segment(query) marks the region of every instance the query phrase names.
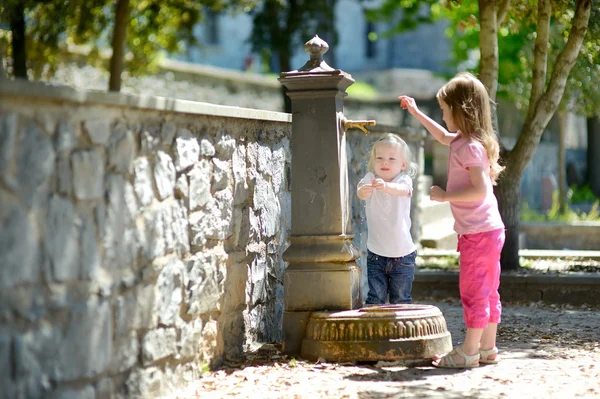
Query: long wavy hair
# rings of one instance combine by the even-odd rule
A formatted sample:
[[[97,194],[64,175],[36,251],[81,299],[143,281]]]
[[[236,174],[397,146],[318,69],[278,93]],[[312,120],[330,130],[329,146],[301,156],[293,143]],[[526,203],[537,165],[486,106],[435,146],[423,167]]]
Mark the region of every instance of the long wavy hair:
[[[374,173],[374,164],[376,157],[376,147],[381,144],[389,145],[397,147],[400,151],[401,155],[406,163],[406,168],[400,173],[404,173],[412,178],[416,177],[418,170],[418,165],[413,161],[410,149],[405,141],[396,134],[386,133],[373,144],[370,154],[368,164],[368,171]]]
[[[496,185],[499,175],[505,168],[498,163],[499,157],[499,143],[493,128],[491,116],[491,101],[484,85],[472,73],[460,72],[439,90],[436,97],[439,101],[443,101],[450,109],[455,123],[462,134],[467,136],[471,139],[479,141],[485,147],[490,165],[490,177],[493,185]]]

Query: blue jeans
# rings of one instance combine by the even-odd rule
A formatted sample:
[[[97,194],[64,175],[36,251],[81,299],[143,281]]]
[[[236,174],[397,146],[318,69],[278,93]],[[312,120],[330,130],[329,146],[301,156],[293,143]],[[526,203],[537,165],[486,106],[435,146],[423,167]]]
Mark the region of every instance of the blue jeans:
[[[367,297],[366,304],[385,304],[389,296],[389,304],[412,303],[411,291],[414,278],[416,255],[416,251],[402,257],[391,258],[378,255],[368,250],[367,263],[367,267],[369,291]]]

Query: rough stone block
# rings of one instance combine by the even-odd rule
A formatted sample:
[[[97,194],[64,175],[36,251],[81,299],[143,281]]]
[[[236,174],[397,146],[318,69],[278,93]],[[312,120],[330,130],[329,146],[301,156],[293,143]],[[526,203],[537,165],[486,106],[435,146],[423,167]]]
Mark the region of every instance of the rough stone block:
[[[179,172],[193,165],[198,161],[200,152],[200,147],[196,138],[191,131],[183,128],[178,131],[175,141],[175,166],[177,171]]]
[[[47,223],[48,229],[45,241],[45,248],[48,265],[51,269],[53,278],[58,281],[66,281],[78,279],[79,273],[79,242],[78,226],[80,222],[76,216],[71,201],[56,195],[50,199]]]
[[[34,283],[39,281],[40,267],[39,260],[40,256],[38,248],[38,243],[36,235],[24,210],[18,205],[4,201],[0,197],[0,265],[0,287],[4,288],[13,287],[22,283]]]
[[[177,332],[175,328],[168,328],[166,329],[160,329],[149,331],[144,337],[142,341],[142,360],[144,365],[148,365],[164,358],[175,355],[177,352]]]
[[[158,277],[156,285],[156,311],[160,323],[169,326],[174,325],[179,315],[180,306],[182,301],[182,291],[184,275],[184,265],[178,258],[171,258],[167,264],[162,269]]]
[[[55,153],[50,139],[45,136],[38,125],[34,122],[28,122],[19,138],[17,158],[17,167],[16,171],[17,181],[22,200],[30,207],[35,201],[35,193],[48,179],[54,173],[55,157]]]
[[[104,186],[104,164],[100,150],[93,150],[77,151],[72,153],[71,160],[73,171],[73,185],[75,194],[78,199],[83,200],[102,198]]]
[[[110,126],[110,121],[106,119],[100,119],[96,120],[89,120],[84,122],[84,128],[93,144],[103,145],[107,142],[109,137],[111,133]]]
[[[172,195],[174,190],[176,175],[175,167],[170,156],[166,153],[162,151],[159,151],[154,165],[154,177],[159,199],[162,200]]]
[[[113,330],[112,313],[108,302],[98,302],[93,300],[81,305],[76,306],[71,310],[70,319],[65,334],[65,338],[62,342],[56,362],[57,368],[62,372],[62,379],[67,381],[82,378],[92,378],[102,373],[108,368],[113,351],[112,342]]]

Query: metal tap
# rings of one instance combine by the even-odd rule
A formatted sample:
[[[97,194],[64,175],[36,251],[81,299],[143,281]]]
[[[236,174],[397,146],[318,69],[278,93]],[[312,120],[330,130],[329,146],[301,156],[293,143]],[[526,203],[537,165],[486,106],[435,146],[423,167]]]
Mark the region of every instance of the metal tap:
[[[349,120],[344,117],[342,120],[342,122],[344,130],[347,130],[352,128],[356,128],[362,130],[365,134],[369,134],[369,132],[366,127],[367,126],[375,126],[377,121],[373,120]]]

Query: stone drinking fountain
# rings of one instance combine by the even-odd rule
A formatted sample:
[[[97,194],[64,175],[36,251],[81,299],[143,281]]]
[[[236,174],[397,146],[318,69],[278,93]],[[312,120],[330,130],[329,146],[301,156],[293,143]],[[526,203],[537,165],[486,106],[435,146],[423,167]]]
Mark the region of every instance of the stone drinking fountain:
[[[375,125],[375,121],[354,121],[346,119],[343,113],[343,100],[347,95],[346,90],[354,81],[350,74],[330,67],[322,58],[330,46],[316,35],[304,47],[310,58],[305,65],[297,70],[281,73],[279,80],[286,88],[292,103],[292,137],[291,141],[292,163],[292,216],[290,244],[283,256],[288,264],[284,277],[283,352],[289,355],[311,360],[322,358],[328,361],[367,361],[382,360],[420,363],[452,349],[451,340],[443,315],[437,307],[429,305],[386,305],[361,308],[361,270],[356,261],[360,256],[360,251],[352,242],[350,195],[356,194],[348,185],[346,146],[346,130],[356,127],[368,133],[367,127]]]

